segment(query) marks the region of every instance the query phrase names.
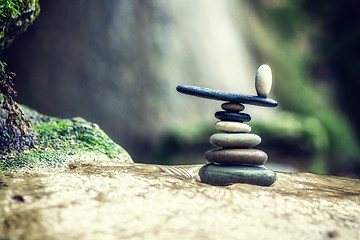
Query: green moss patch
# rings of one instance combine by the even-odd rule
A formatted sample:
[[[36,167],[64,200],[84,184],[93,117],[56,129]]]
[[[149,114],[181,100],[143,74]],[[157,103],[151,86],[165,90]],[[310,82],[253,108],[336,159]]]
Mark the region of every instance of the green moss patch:
[[[2,50],[8,46],[14,40],[15,36],[25,31],[29,25],[31,25],[35,18],[39,15],[40,9],[39,0],[0,0],[0,50]]]
[[[101,130],[97,124],[91,123],[81,118],[63,119],[45,116],[32,111],[26,110],[28,116],[32,124],[32,128],[31,132],[35,138],[35,148],[21,152],[13,151],[7,155],[3,155],[0,160],[0,167],[2,170],[15,169],[23,167],[54,167],[59,166],[69,160],[76,158],[80,160],[90,155],[94,158],[104,156],[110,159],[119,159],[123,162],[129,162],[131,160],[126,151],[113,141]]]
[[[34,0],[26,1],[20,1],[4,0],[0,0],[0,21],[3,22],[10,18],[15,14],[20,14],[23,10],[29,8],[27,7],[31,6],[31,2],[33,5],[35,2]]]
[[[42,147],[56,149],[56,150],[67,149],[74,151],[80,150],[83,151],[98,151],[104,153],[110,157],[114,157],[124,151],[116,144],[101,130],[97,124],[90,123],[81,118],[67,119],[52,118],[49,122],[41,122],[36,124],[35,127],[38,133],[39,143]]]

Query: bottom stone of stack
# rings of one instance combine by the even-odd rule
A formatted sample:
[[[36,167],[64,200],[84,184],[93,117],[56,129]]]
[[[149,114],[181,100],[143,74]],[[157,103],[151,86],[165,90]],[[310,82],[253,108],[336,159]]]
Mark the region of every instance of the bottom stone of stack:
[[[223,186],[230,185],[236,183],[245,183],[255,185],[265,186],[269,186],[275,182],[277,178],[276,173],[268,169],[264,166],[235,165],[221,165],[213,163],[210,163],[200,168],[199,173],[200,178],[202,182],[212,185],[219,186]]]

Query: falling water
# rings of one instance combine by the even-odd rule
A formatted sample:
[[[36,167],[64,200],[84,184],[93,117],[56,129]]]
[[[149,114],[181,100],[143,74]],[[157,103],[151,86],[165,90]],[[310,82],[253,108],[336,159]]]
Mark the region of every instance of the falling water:
[[[145,156],[147,147],[153,146],[168,129],[181,124],[193,124],[201,122],[216,122],[213,113],[219,109],[220,103],[215,101],[198,99],[178,94],[175,89],[178,84],[189,84],[248,94],[255,94],[254,75],[257,68],[261,63],[256,63],[245,42],[243,34],[239,29],[238,21],[246,22],[237,11],[239,5],[236,1],[226,0],[179,0],[125,1],[111,0],[104,2],[96,0],[83,1],[75,0],[70,8],[63,0],[55,3],[44,2],[40,19],[27,34],[26,43],[16,43],[12,50],[18,59],[17,65],[21,92],[19,100],[43,113],[63,117],[80,116],[97,123],[117,142],[128,150],[136,160]],[[259,114],[255,108],[247,108],[249,112],[255,116]]]

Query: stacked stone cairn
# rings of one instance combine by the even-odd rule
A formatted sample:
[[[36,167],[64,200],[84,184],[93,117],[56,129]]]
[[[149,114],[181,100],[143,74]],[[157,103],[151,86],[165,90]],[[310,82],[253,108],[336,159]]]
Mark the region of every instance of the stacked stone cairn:
[[[207,88],[183,85],[177,87],[178,91],[185,94],[216,100],[227,101],[220,106],[223,110],[215,113],[215,117],[220,120],[215,125],[215,129],[222,132],[213,134],[208,141],[217,148],[209,151],[205,153],[205,158],[209,163],[205,165],[200,169],[199,174],[201,181],[213,185],[228,185],[236,183],[245,183],[263,186],[269,186],[276,181],[276,173],[267,168],[263,165],[268,159],[266,152],[253,148],[261,143],[261,139],[258,135],[250,133],[251,127],[245,123],[251,120],[250,115],[242,112],[245,108],[244,104],[248,104],[269,107],[277,107],[277,102],[267,97],[270,91],[272,83],[272,75],[270,67],[264,64],[260,66],[256,73],[255,80],[255,87],[257,92],[257,96],[246,95],[224,92]]]

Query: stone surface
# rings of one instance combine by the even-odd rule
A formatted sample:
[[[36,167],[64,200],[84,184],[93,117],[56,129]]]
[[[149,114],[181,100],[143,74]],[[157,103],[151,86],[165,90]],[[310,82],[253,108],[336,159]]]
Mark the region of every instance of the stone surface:
[[[213,150],[207,151],[205,154],[205,159],[209,162],[215,162],[225,164],[248,164],[261,165],[265,163],[267,161],[268,157],[266,153],[260,150],[256,149],[215,149]]]
[[[267,98],[268,95],[271,89],[272,83],[272,74],[271,69],[268,65],[264,64],[258,68],[258,69],[256,73],[255,80],[255,86],[258,96],[262,97]]]
[[[249,125],[242,123],[238,122],[224,121],[218,121],[215,125],[215,129],[219,131],[227,132],[232,133],[246,133],[251,131],[251,127]]]
[[[180,85],[175,89],[181,93],[195,96],[209,99],[227,101],[234,103],[241,103],[260,106],[269,107],[275,107],[279,104],[274,100],[257,96],[239,94],[221,91],[208,88],[194,86],[184,85]]]
[[[6,154],[0,154],[0,171],[5,170],[12,170],[24,168],[58,167],[71,161],[75,158],[79,158],[91,162],[101,160],[100,164],[117,163],[121,162],[128,163],[133,163],[132,159],[125,149],[114,142],[97,124],[89,122],[82,118],[78,117],[70,119],[62,119],[41,114],[36,111],[24,106],[20,106],[24,112],[32,126],[31,133],[37,133],[32,137],[35,139],[34,143],[35,147],[21,151],[14,150]]]
[[[221,106],[222,109],[226,111],[232,112],[236,112],[243,111],[245,109],[244,105],[240,104],[232,103],[223,103]]]
[[[26,31],[26,30],[33,22],[39,14],[40,10],[39,2],[38,0],[32,1],[26,0],[20,1],[22,0],[14,0],[12,1],[2,1],[1,11],[0,32],[0,53],[2,53],[5,48],[9,47],[14,40],[16,36]],[[10,10],[11,6],[16,6],[16,5],[20,6],[17,12]]]
[[[241,147],[245,148],[250,147],[254,147],[260,144],[261,143],[261,139],[258,135],[254,134],[242,133],[214,133],[209,139],[209,141],[212,145],[220,147]]]
[[[227,166],[211,163],[204,166],[200,169],[199,174],[201,181],[212,185],[221,186],[230,185],[236,183],[244,183],[263,186],[269,186],[276,181],[276,173],[268,169],[263,166]]]
[[[236,239],[305,239],[310,240],[331,239],[360,239],[360,180],[305,173],[277,173],[277,181],[269,187],[264,187],[245,184],[236,184],[224,187],[210,185],[199,182],[197,173],[201,166],[196,165],[186,166],[165,166],[134,164],[119,164],[115,166],[100,166],[86,163],[66,166],[62,169],[29,169],[25,171],[0,173],[0,238],[13,240],[20,239],[26,240],[35,239],[67,239],[71,240],[94,239],[207,239],[211,240]],[[15,196],[21,196],[25,201],[17,201]]]
[[[241,113],[236,113],[221,111],[219,111],[215,113],[215,117],[220,120],[225,121],[243,122],[248,122],[252,119],[251,118],[249,114]]]

